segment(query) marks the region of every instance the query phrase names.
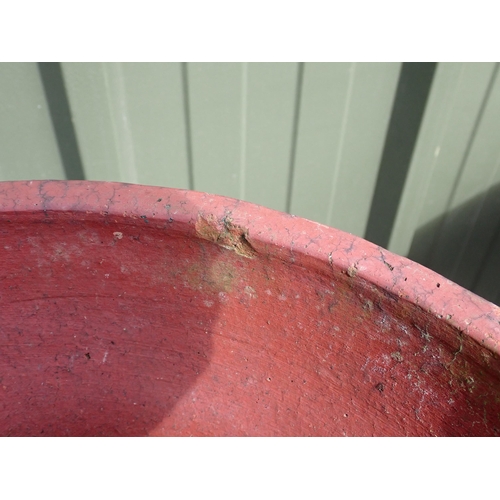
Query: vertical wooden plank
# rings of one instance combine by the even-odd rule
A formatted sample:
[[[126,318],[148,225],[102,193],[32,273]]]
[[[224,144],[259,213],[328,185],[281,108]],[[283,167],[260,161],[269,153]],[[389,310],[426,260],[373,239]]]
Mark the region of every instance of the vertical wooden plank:
[[[188,188],[188,169],[185,120],[183,103],[184,99],[180,63],[63,63],[63,71],[85,171],[88,179],[131,182]]]
[[[293,130],[297,92],[299,63],[249,63],[248,68],[248,78],[246,103],[246,118],[243,129],[245,148],[243,160],[245,174],[242,198],[248,201],[286,212],[292,147]]]
[[[346,63],[331,64],[327,63],[305,63],[297,139],[294,175],[292,182],[291,204],[290,209],[292,213],[319,222],[327,224],[329,216],[328,209],[336,169],[337,156],[341,143],[342,122],[349,95],[348,91],[351,86],[353,65]]]
[[[90,180],[103,180],[112,181],[135,182],[136,178],[135,172],[127,172],[127,168],[131,168],[132,159],[127,158],[127,167],[123,164],[122,157],[126,156],[120,143],[129,143],[130,137],[120,138],[116,128],[116,118],[123,122],[123,116],[127,112],[120,113],[117,92],[110,85],[116,87],[120,83],[111,81],[110,75],[105,63],[63,63],[62,68],[68,97],[86,178]],[[114,94],[118,109],[112,109],[110,99]]]
[[[189,188],[189,181],[186,127],[183,103],[185,98],[182,84],[181,67],[180,63],[124,63],[122,67],[130,121],[131,134],[134,142],[137,183],[183,188]]]
[[[420,127],[432,85],[437,63],[427,62],[409,62],[402,65],[387,132],[373,196],[365,235],[366,239],[384,248],[388,246],[415,147]]]
[[[389,243],[389,250],[402,255],[409,255],[411,246],[411,258],[428,265],[433,242],[439,231],[438,219],[448,210],[453,191],[462,168],[464,159],[470,146],[470,142],[494,68],[494,63],[439,63],[437,69],[401,200]],[[426,230],[421,230],[414,239],[416,231],[426,225]]]
[[[376,179],[400,69],[400,63],[306,63],[305,67],[293,185],[291,209],[292,213],[333,226],[360,236],[364,235]]]
[[[345,124],[345,134],[342,147],[337,180],[335,190],[332,194],[329,209],[329,225],[342,229],[363,237],[365,232],[384,144],[401,65],[397,63],[362,63],[353,68],[352,92],[350,104],[350,109],[346,109]]]
[[[243,197],[245,175],[244,130],[246,120],[243,110],[247,109],[244,103],[248,81],[248,68],[246,63],[187,63],[188,83],[194,181],[194,189],[236,198]]]
[[[42,84],[36,63],[0,63],[0,180],[47,179],[64,179],[65,175],[56,140]]]
[[[85,176],[75,132],[60,63],[56,62],[38,62],[38,68],[40,76],[49,108],[52,124],[57,142],[58,148],[64,168],[67,180],[84,180]]]

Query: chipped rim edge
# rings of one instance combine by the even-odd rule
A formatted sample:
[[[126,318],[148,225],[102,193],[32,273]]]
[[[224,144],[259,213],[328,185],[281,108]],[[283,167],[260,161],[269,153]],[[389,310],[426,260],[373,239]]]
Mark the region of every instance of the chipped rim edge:
[[[101,181],[34,181],[0,181],[0,219],[5,219],[7,214],[57,212],[80,214],[83,221],[91,216],[131,218],[134,224],[154,222],[179,229],[191,237],[208,238],[198,231],[197,223],[201,218],[214,220],[214,227],[230,219],[230,230],[237,228],[256,253],[327,272],[342,272],[354,279],[358,277],[421,309],[456,328],[496,354],[500,354],[500,308],[433,271],[419,264],[351,234],[312,221],[232,198],[189,190]],[[223,238],[220,245],[228,249],[228,240]],[[217,242],[209,231],[211,241]]]

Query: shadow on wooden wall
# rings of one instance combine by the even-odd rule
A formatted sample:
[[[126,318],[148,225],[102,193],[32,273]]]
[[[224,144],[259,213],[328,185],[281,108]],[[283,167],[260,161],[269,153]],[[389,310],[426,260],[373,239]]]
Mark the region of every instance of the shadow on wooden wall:
[[[494,185],[486,191],[419,228],[415,233],[408,257],[426,266],[492,302],[500,305],[500,225],[500,183]]]

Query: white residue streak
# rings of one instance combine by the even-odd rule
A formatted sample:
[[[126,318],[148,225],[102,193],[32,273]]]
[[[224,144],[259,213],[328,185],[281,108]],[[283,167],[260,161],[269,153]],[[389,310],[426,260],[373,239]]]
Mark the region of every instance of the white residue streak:
[[[255,290],[250,286],[246,286],[245,288],[245,292],[249,297],[253,298],[257,298],[257,294]]]

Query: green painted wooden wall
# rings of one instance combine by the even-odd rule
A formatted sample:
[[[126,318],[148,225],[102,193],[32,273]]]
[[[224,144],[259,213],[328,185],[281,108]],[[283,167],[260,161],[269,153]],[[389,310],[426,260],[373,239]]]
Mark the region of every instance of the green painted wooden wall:
[[[493,301],[500,304],[500,85],[497,63],[49,63],[0,63],[0,180],[31,179],[80,179],[118,181],[192,189],[235,197],[305,217],[369,239],[397,253],[408,256]]]

